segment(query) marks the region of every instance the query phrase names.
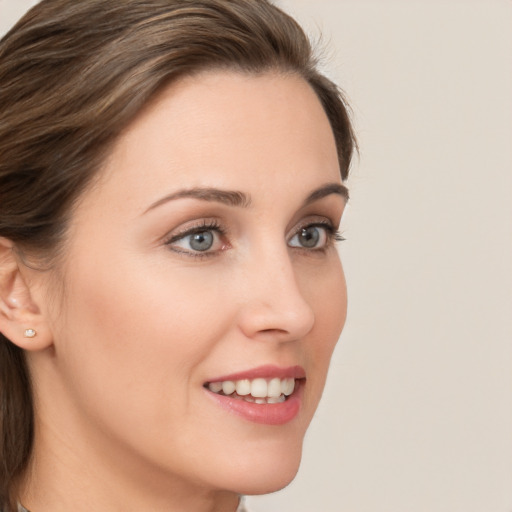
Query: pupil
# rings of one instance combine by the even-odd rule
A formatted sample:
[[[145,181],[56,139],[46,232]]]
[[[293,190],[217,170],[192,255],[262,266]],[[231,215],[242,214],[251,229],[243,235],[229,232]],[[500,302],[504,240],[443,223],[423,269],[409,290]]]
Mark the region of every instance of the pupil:
[[[197,233],[193,235],[190,242],[190,246],[197,251],[205,251],[211,248],[213,244],[213,233],[206,231],[205,232]]]
[[[318,243],[320,237],[319,230],[315,227],[309,227],[307,228],[302,228],[300,236],[301,244],[305,247],[310,248],[315,247]]]

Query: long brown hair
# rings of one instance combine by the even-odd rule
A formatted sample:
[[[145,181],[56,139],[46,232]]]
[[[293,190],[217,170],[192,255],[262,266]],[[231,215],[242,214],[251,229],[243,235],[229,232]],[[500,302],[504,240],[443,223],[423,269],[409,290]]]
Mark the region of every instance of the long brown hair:
[[[329,119],[336,141],[342,178],[347,177],[355,140],[345,102],[338,88],[318,71],[309,40],[295,21],[266,0],[44,0],[23,17],[0,43],[0,236],[11,240],[20,251],[27,252],[49,264],[58,257],[72,204],[92,179],[116,138],[155,93],[174,79],[208,69],[233,69],[248,73],[258,73],[268,70],[297,74],[305,79],[317,94]],[[33,431],[33,414],[29,378],[22,350],[0,334],[0,508],[15,510],[11,495],[13,484],[26,467],[30,456]]]

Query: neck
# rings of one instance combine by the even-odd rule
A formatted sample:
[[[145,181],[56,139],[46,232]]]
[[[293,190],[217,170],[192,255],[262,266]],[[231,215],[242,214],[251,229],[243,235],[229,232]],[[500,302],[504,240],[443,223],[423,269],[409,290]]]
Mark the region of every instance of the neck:
[[[182,512],[187,509],[199,512],[235,512],[240,498],[235,492],[213,490],[201,485],[194,485],[180,476],[167,473],[160,468],[153,467],[114,453],[105,446],[93,450],[94,443],[88,443],[85,451],[61,437],[42,435],[40,429],[36,428],[33,456],[28,469],[21,480],[20,491],[20,503],[31,512],[90,512],[92,506],[96,512],[110,512],[120,510],[152,510],[166,512]]]
[[[21,479],[17,495],[21,504],[31,512],[91,512],[104,512],[142,510],[152,510],[160,512],[181,512],[191,510],[199,512],[235,512],[239,499],[238,493],[224,490],[206,480],[208,474],[197,477],[194,464],[183,464],[156,442],[146,443],[143,450],[139,450],[138,443],[121,438],[101,423],[95,416],[75,407],[75,398],[60,381],[55,373],[52,360],[38,366],[40,373],[36,375],[33,368],[34,380],[39,383],[38,392],[34,395],[36,413],[35,417],[33,451],[29,465]],[[44,387],[42,382],[52,383],[52,387]],[[197,453],[197,465],[201,462]],[[167,454],[164,461],[161,453]],[[146,439],[151,437],[145,431]],[[148,423],[147,432],[152,427]]]

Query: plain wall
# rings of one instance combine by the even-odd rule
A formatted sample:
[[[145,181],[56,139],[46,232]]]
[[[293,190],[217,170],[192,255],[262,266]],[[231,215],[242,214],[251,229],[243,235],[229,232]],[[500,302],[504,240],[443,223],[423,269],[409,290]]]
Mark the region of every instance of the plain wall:
[[[512,512],[512,3],[508,0],[284,0],[279,3],[296,16],[313,35],[321,30],[328,47],[326,70],[344,88],[352,106],[362,152],[349,182],[352,198],[344,223],[346,240],[340,248],[349,286],[349,318],[334,358],[323,401],[306,439],[303,464],[296,480],[286,489],[271,496],[248,498],[253,512]],[[0,32],[4,32],[33,2],[26,0],[0,0]]]

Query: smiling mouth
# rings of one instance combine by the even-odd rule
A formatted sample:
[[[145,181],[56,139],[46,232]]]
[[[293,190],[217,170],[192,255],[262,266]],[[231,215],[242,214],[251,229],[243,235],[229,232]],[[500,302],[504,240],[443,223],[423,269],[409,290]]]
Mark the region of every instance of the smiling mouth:
[[[205,383],[204,387],[213,393],[235,399],[257,404],[277,404],[285,402],[293,393],[297,386],[300,379],[288,378],[281,379],[277,378],[266,379],[262,378],[256,378],[254,379],[229,380]]]

